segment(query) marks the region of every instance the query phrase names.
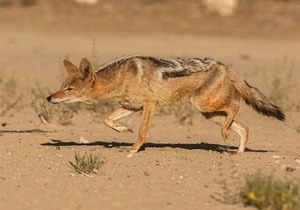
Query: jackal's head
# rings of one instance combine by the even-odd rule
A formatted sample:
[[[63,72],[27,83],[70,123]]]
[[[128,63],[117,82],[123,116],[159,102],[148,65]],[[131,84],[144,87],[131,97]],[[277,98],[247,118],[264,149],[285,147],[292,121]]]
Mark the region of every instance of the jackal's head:
[[[65,68],[69,76],[58,91],[50,95],[47,99],[50,102],[54,104],[62,103],[83,102],[91,102],[93,98],[94,94],[94,86],[97,78],[93,71],[92,72],[92,67],[89,61],[85,58],[83,58],[80,63],[79,68],[74,65],[70,61],[66,60],[63,61]]]

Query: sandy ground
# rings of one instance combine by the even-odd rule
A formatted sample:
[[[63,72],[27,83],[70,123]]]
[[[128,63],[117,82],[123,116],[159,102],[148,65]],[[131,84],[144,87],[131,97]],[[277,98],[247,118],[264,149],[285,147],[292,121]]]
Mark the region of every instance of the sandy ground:
[[[30,105],[30,101],[24,101],[23,110],[0,118],[0,123],[7,123],[0,131],[0,209],[148,209],[246,209],[240,204],[231,204],[222,199],[224,191],[221,183],[227,182],[229,187],[243,182],[244,178],[259,171],[265,174],[273,172],[275,176],[284,179],[300,180],[300,136],[297,130],[299,113],[292,109],[285,110],[288,117],[284,123],[257,114],[248,107],[242,105],[237,119],[250,127],[250,136],[246,152],[241,155],[235,155],[225,152],[226,145],[222,140],[219,127],[205,120],[201,116],[196,114],[192,125],[180,125],[172,115],[156,115],[153,121],[146,144],[140,152],[129,157],[119,149],[133,143],[136,137],[141,117],[138,113],[124,120],[134,130],[133,134],[119,134],[104,126],[102,122],[103,118],[85,112],[76,115],[69,126],[61,126],[57,124],[38,125],[39,120]],[[0,46],[0,72],[13,72],[24,93],[37,82],[54,90],[59,87],[62,77],[62,59],[68,57],[77,64],[81,57],[94,58],[97,65],[121,56],[132,54],[150,55],[164,57],[213,57],[235,68],[239,74],[268,95],[272,78],[278,73],[274,70],[285,57],[294,65],[293,75],[289,80],[293,85],[285,93],[295,100],[299,98],[299,92],[300,42],[296,40],[262,37],[213,36],[197,34],[182,35],[169,33],[161,34],[100,34],[57,32],[53,30],[40,30],[34,27],[19,27],[5,23],[1,25]],[[69,160],[73,161],[75,152],[86,152],[100,153],[107,161],[96,176],[88,177],[75,173],[69,165]],[[233,147],[238,145],[237,135],[232,132],[227,144]],[[40,129],[46,133],[8,133],[13,130],[25,131],[31,129]],[[89,143],[80,143],[80,137],[87,139]],[[292,173],[286,167],[295,169]]]

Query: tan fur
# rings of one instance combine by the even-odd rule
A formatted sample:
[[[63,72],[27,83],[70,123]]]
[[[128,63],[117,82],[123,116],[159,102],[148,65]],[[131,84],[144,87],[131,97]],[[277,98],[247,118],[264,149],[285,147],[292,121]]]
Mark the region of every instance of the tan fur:
[[[108,126],[119,132],[126,132],[132,130],[121,125],[115,124],[115,121],[127,116],[139,110],[143,110],[143,115],[138,137],[137,142],[128,150],[131,152],[137,152],[146,140],[146,135],[157,104],[171,104],[191,102],[208,119],[222,126],[221,131],[224,140],[226,139],[230,128],[240,135],[240,145],[238,151],[240,153],[244,152],[248,138],[248,128],[240,123],[233,120],[239,109],[239,99],[242,98],[257,111],[263,114],[277,118],[281,120],[284,119],[284,115],[279,108],[268,101],[256,88],[252,87],[246,82],[241,82],[237,76],[231,69],[224,65],[211,59],[184,59],[170,60],[139,56],[132,56],[126,58],[120,59],[108,64],[102,66],[98,72],[94,73],[90,63],[86,58],[83,58],[78,68],[69,61],[65,60],[64,64],[69,76],[66,82],[62,85],[61,89],[47,98],[49,102],[56,103],[81,101],[91,103],[95,101],[118,101],[122,107],[105,118],[104,123]]]

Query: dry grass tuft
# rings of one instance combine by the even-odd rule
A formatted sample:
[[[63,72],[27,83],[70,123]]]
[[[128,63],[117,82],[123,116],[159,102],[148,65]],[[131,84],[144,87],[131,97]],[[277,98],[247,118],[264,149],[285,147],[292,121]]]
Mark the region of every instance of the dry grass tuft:
[[[42,88],[39,84],[35,84],[37,85],[31,89],[31,102],[32,106],[34,109],[36,113],[43,123],[46,122],[56,122],[60,124],[61,125],[67,125],[71,124],[71,120],[77,112],[80,107],[80,105],[76,103],[74,104],[62,104],[54,105],[49,103],[46,99],[50,92],[48,88]]]
[[[10,76],[1,74],[0,77],[0,93],[1,97],[0,108],[2,109],[0,113],[1,116],[7,115],[11,110],[17,111],[21,109],[22,108],[21,103],[23,98],[22,94],[17,93],[18,84],[16,79],[12,73]]]
[[[104,165],[106,161],[104,159],[100,154],[96,154],[90,153],[85,152],[83,155],[77,154],[79,153],[75,153],[75,163],[74,163],[70,161],[69,162],[72,168],[77,172],[81,174],[88,175],[92,173],[98,173],[98,172],[103,165]]]

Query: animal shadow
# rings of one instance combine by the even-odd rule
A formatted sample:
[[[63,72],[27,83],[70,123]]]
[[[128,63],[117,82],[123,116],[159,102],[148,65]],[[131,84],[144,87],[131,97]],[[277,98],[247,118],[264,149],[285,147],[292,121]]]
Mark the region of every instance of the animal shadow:
[[[193,143],[189,144],[181,143],[154,143],[148,142],[150,143],[146,143],[142,146],[141,150],[145,150],[147,148],[176,148],[190,150],[199,150],[212,151],[220,153],[224,153],[225,152],[230,153],[234,153],[236,152],[238,148],[234,146],[231,146],[218,144],[202,143],[204,142],[198,143]],[[98,141],[87,143],[83,143],[71,141],[65,141],[56,139],[52,139],[51,142],[49,142],[41,144],[43,146],[53,146],[57,147],[72,146],[101,146],[105,148],[115,148],[128,147],[132,145],[132,143],[121,142],[109,141]],[[260,153],[273,152],[275,151],[263,150],[259,150],[247,148],[246,147],[245,152],[256,152]]]

